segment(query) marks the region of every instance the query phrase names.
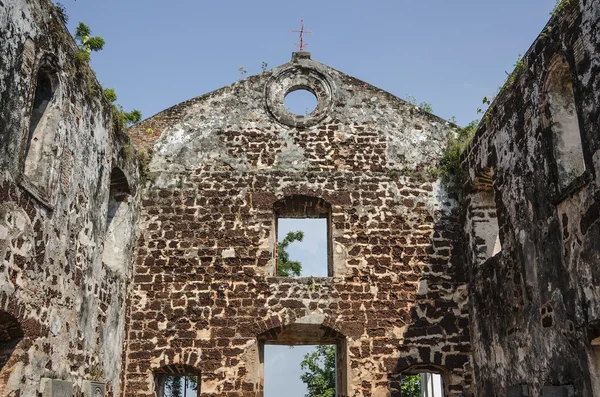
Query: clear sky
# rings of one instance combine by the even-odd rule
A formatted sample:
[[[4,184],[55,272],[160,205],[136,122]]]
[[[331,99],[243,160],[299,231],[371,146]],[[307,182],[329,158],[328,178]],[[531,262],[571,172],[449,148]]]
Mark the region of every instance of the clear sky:
[[[484,96],[493,96],[512,70],[519,54],[524,54],[547,22],[556,0],[369,0],[303,0],[295,1],[273,0],[236,1],[232,0],[173,0],[169,1],[147,0],[61,0],[70,16],[69,27],[72,32],[79,20],[91,26],[93,35],[99,35],[106,40],[105,50],[92,54],[92,64],[102,85],[115,89],[124,108],[141,110],[145,118],[180,102],[233,83],[240,78],[240,65],[250,74],[260,73],[263,60],[270,68],[289,61],[298,38],[290,30],[299,27],[301,18],[312,33],[306,37],[312,58],[403,98],[409,95],[431,104],[435,114],[447,119],[454,117],[462,126],[479,117],[476,112]],[[298,382],[300,361],[306,350],[302,348],[279,347],[266,356],[265,372],[275,376],[272,384],[267,377],[267,396],[301,397],[305,392]],[[303,247],[290,246],[291,257],[309,267],[315,264],[314,255],[320,256],[325,243],[310,229]],[[288,230],[297,230],[301,225],[290,224]]]
[[[126,109],[137,108],[147,117],[182,101],[225,86],[239,79],[238,67],[242,65],[249,75],[260,72],[262,60],[272,67],[289,61],[298,38],[290,30],[298,27],[302,18],[312,34],[307,36],[308,48],[314,59],[404,98],[409,95],[430,103],[436,114],[449,120],[453,115],[462,126],[477,118],[476,110],[484,96],[494,95],[512,69],[518,55],[525,52],[548,20],[556,0],[411,0],[303,0],[299,1],[267,0],[242,1],[230,0],[162,0],[61,0],[70,15],[69,26],[72,32],[78,21],[86,22],[94,33],[107,41],[104,51],[92,55],[92,64],[102,85],[116,89],[120,102]]]

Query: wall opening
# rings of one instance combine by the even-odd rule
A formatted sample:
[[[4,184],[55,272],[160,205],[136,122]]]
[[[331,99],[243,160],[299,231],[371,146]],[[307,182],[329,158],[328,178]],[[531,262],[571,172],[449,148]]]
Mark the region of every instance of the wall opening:
[[[438,369],[433,369],[433,367],[428,365],[423,366],[417,366],[402,374],[402,379],[400,387],[400,394],[404,397],[444,397],[444,383],[443,376]]]
[[[58,85],[58,79],[56,70],[51,64],[48,58],[44,58],[40,64],[36,79],[36,85],[34,98],[32,106],[22,168],[23,173],[43,194],[50,195],[50,184],[55,171],[55,162],[57,155],[57,146],[54,141],[58,124],[58,119],[52,115],[52,105]]]
[[[12,367],[20,361],[15,357],[18,343],[23,339],[24,333],[17,319],[7,312],[0,310],[0,395],[9,395],[9,391],[7,388],[8,379],[12,371]]]
[[[551,130],[553,151],[556,164],[558,183],[560,190],[567,188],[574,180],[585,172],[585,163],[583,154],[581,137],[570,68],[566,57],[562,55],[556,57],[551,64],[545,86],[545,120],[547,125]]]
[[[103,254],[102,260],[104,264],[110,268],[117,271],[123,271],[128,262],[129,254],[129,248],[132,238],[132,233],[133,210],[132,205],[129,201],[131,190],[126,176],[121,169],[114,167],[111,172],[111,176],[109,196]]]
[[[289,111],[294,114],[299,116],[303,116],[311,114],[316,108],[318,104],[318,101],[314,93],[304,88],[289,91],[286,95],[284,99],[284,104]]]
[[[277,244],[274,250],[276,262],[276,275],[286,277],[298,276],[303,277],[333,277],[333,268],[331,232],[331,206],[321,199],[307,196],[295,195],[283,199],[275,203],[274,207],[275,219],[275,230],[277,237]]]
[[[481,264],[501,251],[502,247],[501,245],[499,224],[493,184],[493,171],[488,169],[476,176],[471,192],[468,197],[468,212],[470,228],[470,235],[472,239],[472,247],[474,254],[476,263]]]
[[[336,385],[337,367],[336,363],[337,351],[336,345],[273,345],[267,344],[264,349],[264,397],[277,397],[282,396],[301,397],[308,395],[310,386],[311,395],[327,395],[332,392],[336,395]]]
[[[200,371],[188,365],[172,365],[160,369],[154,372],[155,392],[157,397],[199,397],[201,394],[201,382]]]
[[[272,397],[284,395],[292,397],[302,397],[308,394],[308,389],[321,391],[325,395],[333,393],[334,396],[347,396],[347,361],[345,337],[333,329],[306,320],[306,323],[296,323],[270,330],[258,336],[262,374],[262,383],[264,387],[265,397]]]

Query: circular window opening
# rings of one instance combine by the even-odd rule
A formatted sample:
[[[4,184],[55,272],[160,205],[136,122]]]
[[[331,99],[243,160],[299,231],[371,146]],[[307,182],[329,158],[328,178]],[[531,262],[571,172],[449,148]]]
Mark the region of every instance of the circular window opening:
[[[284,99],[284,104],[287,109],[292,113],[299,116],[305,116],[310,114],[314,111],[318,104],[317,98],[313,93],[308,90],[304,89],[297,89],[299,90],[292,91],[287,94]]]

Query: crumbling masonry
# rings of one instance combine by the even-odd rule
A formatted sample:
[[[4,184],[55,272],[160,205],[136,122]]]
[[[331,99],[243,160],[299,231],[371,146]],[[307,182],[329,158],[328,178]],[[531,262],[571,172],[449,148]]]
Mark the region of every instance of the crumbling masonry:
[[[388,93],[313,60],[308,53],[294,53],[291,62],[175,106],[123,131],[112,119],[111,108],[87,65],[76,62],[76,47],[49,0],[1,0],[0,5],[0,197],[0,395],[5,396],[161,396],[165,374],[199,375],[201,396],[262,396],[264,344],[335,344],[337,348],[337,391],[339,396],[399,397],[402,375],[424,372],[441,373],[446,396],[600,396],[600,180],[600,30],[600,3],[590,0],[570,1],[550,21],[488,111],[465,153],[452,191],[439,180],[438,164],[449,139],[458,127]],[[328,278],[292,278],[276,276],[277,219],[281,217],[325,218],[328,226]],[[309,115],[294,115],[283,104],[284,96],[297,89],[310,90],[319,102]]]

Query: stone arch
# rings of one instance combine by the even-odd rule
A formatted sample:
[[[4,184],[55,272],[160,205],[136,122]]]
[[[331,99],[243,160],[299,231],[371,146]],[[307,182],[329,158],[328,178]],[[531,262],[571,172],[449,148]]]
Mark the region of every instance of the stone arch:
[[[25,334],[18,319],[6,311],[0,310],[0,395],[8,395],[9,389],[9,379],[19,363],[20,360],[16,357],[17,353],[17,344],[24,338]]]
[[[327,250],[327,276],[331,278],[334,274],[333,248],[332,235],[331,212],[332,207],[330,203],[321,198],[302,194],[293,194],[284,197],[273,204],[274,218],[274,228],[273,232],[276,237],[278,236],[278,224],[280,218],[309,219],[316,219],[320,218],[326,220]],[[274,248],[275,266],[275,275],[278,275],[277,265],[278,251],[276,243]]]
[[[200,396],[201,382],[201,372],[199,368],[186,364],[169,364],[153,370],[154,380],[155,396],[160,397],[165,397],[165,387],[170,377],[182,377],[186,378],[193,377],[197,378],[197,391],[196,389],[197,396]]]
[[[571,70],[568,60],[564,54],[556,54],[550,63],[544,83],[543,96],[544,111],[543,124],[550,132],[558,186],[561,191],[567,188],[575,179],[583,174],[586,169],[582,146],[582,142],[576,105]]]
[[[55,105],[59,83],[57,61],[51,56],[47,55],[42,58],[38,66],[35,81],[35,89],[23,153],[21,168],[22,175],[47,199],[52,195],[54,182],[58,174],[57,168],[58,146],[56,142],[56,135],[60,118],[60,111]]]
[[[467,198],[467,221],[468,235],[472,252],[473,262],[477,264],[482,264],[488,259],[494,256],[500,252],[502,248],[500,229],[500,225],[498,219],[498,212],[495,195],[494,180],[494,170],[490,168],[485,168],[476,174],[468,193]]]
[[[107,212],[106,229],[104,241],[104,247],[102,260],[104,264],[113,270],[117,271],[124,272],[130,255],[130,247],[132,239],[133,206],[129,199],[132,191],[126,175],[120,168],[114,167],[111,172],[109,195]]]

